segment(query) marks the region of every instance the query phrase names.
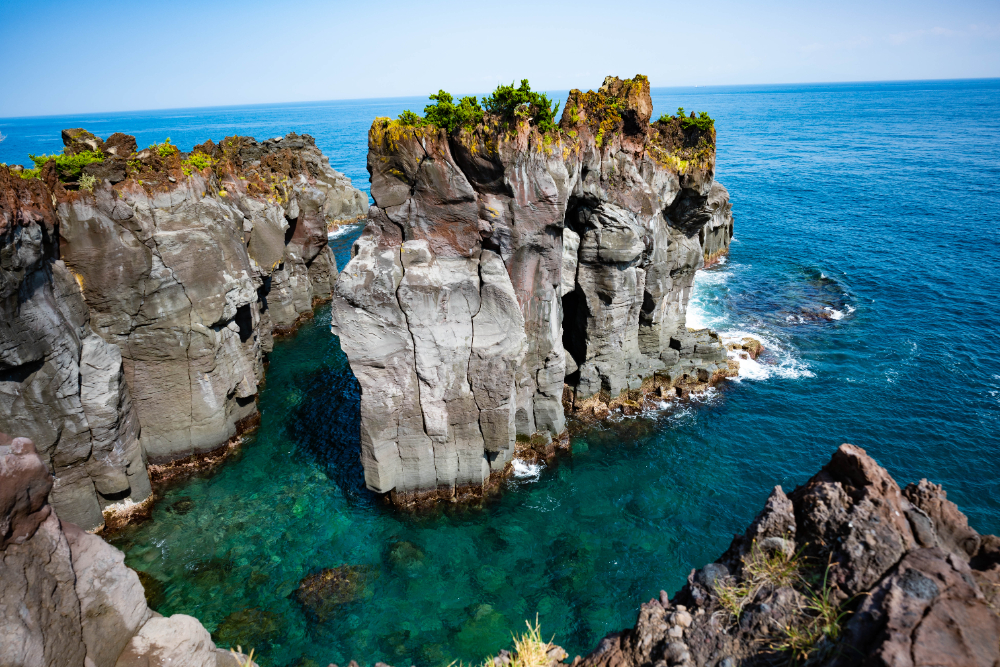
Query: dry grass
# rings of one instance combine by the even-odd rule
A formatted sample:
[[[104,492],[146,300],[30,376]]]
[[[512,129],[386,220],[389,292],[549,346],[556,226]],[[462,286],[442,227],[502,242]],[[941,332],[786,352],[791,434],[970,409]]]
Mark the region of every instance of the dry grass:
[[[843,608],[846,604],[838,603],[834,588],[829,581],[830,564],[828,564],[819,587],[814,590],[809,587],[806,591],[807,601],[794,622],[785,627],[785,637],[774,648],[789,654],[790,664],[803,664],[816,663],[830,657],[835,643],[841,635],[845,619],[851,612]]]
[[[533,626],[530,621],[526,621],[527,631],[518,636],[512,636],[513,648],[509,662],[504,667],[548,667],[553,661],[548,652],[557,646],[551,642],[543,640],[537,615]],[[490,656],[482,663],[481,667],[496,667],[499,662],[497,658]],[[448,667],[464,667],[463,663],[456,661],[451,663]],[[566,655],[563,651],[563,660]]]
[[[798,554],[788,555],[782,552],[764,553],[755,541],[752,545],[750,553],[743,558],[744,574],[742,581],[717,585],[716,592],[724,609],[732,616],[734,620],[738,620],[746,606],[751,603],[762,590],[792,586],[802,581],[801,572],[801,562]]]
[[[791,665],[810,664],[828,657],[835,643],[841,635],[845,619],[851,613],[844,608],[847,603],[840,603],[829,577],[831,567],[828,562],[820,582],[806,576],[800,552],[790,556],[782,552],[764,553],[755,541],[748,555],[744,557],[743,579],[719,585],[716,590],[720,603],[734,621],[738,621],[744,610],[762,591],[788,587],[794,588],[802,594],[804,601],[794,614],[792,620],[783,629],[783,636],[772,645],[773,649],[787,654]]]
[[[231,654],[239,667],[257,667],[253,660],[254,654],[254,649],[250,649],[249,655],[242,655],[242,646],[237,646],[236,650],[230,649]]]

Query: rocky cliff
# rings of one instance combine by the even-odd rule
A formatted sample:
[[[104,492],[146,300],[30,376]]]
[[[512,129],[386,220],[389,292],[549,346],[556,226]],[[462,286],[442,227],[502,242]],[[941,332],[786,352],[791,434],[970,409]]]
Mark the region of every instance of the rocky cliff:
[[[29,439],[8,437],[0,432],[0,648],[0,665],[23,667],[162,667],[181,665],[193,667],[237,667],[241,664],[233,654],[216,648],[208,633],[195,618],[178,614],[165,618],[149,609],[137,574],[124,565],[124,555],[95,535],[88,534],[72,523],[62,521],[47,500],[54,482]]]
[[[685,315],[695,270],[727,250],[734,226],[726,190],[714,180],[715,132],[710,120],[666,116],[654,122],[647,78],[639,76],[629,81],[609,77],[597,92],[571,91],[558,125],[537,121],[546,112],[532,102],[496,104],[471,122],[448,129],[409,113],[397,120],[376,119],[370,130],[368,163],[375,205],[335,288],[333,328],[362,387],[362,456],[368,487],[404,502],[426,497],[452,497],[481,486],[511,460],[517,437],[550,439],[564,433],[566,412],[599,417],[618,406],[640,402],[647,393],[668,396],[707,386],[734,372],[715,334],[686,330]],[[531,99],[526,82],[514,94]]]
[[[138,151],[133,137],[116,133],[105,141],[82,129],[64,131],[65,154],[45,163],[34,180],[0,166],[3,211],[2,250],[4,317],[0,338],[0,428],[32,437],[56,478],[53,503],[64,517],[88,529],[102,525],[101,508],[120,499],[141,500],[151,493],[144,462],[163,462],[218,448],[257,418],[255,399],[273,334],[289,331],[320,301],[329,299],[338,270],[327,242],[327,226],[359,217],[367,210],[367,197],[330,167],[310,137],[295,135],[259,142],[247,137],[228,137],[218,144],[209,141],[184,154],[168,142]]]
[[[763,509],[743,535],[737,536],[719,560],[691,573],[686,586],[670,600],[664,591],[658,599],[642,605],[636,627],[607,636],[577,667],[685,666],[726,667],[778,664],[991,667],[1000,666],[1000,537],[978,535],[941,487],[925,480],[902,489],[862,448],[843,444],[824,468],[808,482],[787,495],[776,486]]]

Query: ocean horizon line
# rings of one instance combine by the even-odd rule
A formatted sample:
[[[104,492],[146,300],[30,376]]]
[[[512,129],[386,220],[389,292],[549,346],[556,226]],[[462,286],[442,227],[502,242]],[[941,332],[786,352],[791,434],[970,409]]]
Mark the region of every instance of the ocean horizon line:
[[[77,118],[81,116],[119,116],[123,114],[158,114],[166,112],[182,112],[232,110],[256,108],[293,108],[297,106],[315,106],[336,103],[357,103],[388,102],[406,100],[425,100],[426,95],[403,95],[395,96],[356,98],[337,98],[318,100],[296,100],[281,102],[265,102],[211,105],[192,107],[172,107],[74,112],[70,113],[34,115],[0,116],[0,128],[4,121],[17,121],[38,119]],[[1000,76],[992,77],[868,80],[735,84],[716,84],[673,86],[651,86],[652,91],[720,91],[727,89],[745,89],[756,93],[771,88],[819,87],[826,86],[847,87],[856,86],[966,83],[989,82],[1000,82]],[[555,88],[542,91],[546,93],[569,92],[569,88]],[[481,97],[485,93],[471,93]],[[464,92],[455,95],[462,96]]]

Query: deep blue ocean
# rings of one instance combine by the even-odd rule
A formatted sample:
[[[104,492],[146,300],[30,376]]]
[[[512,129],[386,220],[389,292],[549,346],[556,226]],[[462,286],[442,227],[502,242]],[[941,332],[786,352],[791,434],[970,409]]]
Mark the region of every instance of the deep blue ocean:
[[[168,490],[149,521],[116,539],[129,564],[162,582],[157,610],[195,615],[225,644],[254,646],[264,666],[362,662],[427,667],[480,659],[501,649],[530,618],[572,654],[589,652],[604,634],[633,624],[639,603],[681,586],[691,569],[716,558],[755,515],[776,483],[789,490],[815,473],[842,441],[864,447],[904,485],[924,477],[942,484],[979,532],[1000,533],[1000,322],[996,307],[1000,273],[1000,80],[654,89],[655,115],[679,107],[711,113],[718,131],[717,178],[730,190],[737,229],[728,262],[699,274],[688,325],[709,325],[732,337],[748,332],[763,339],[767,352],[759,364],[745,364],[744,376],[697,402],[585,432],[574,439],[571,454],[542,469],[522,469],[502,495],[480,507],[411,516],[385,507],[364,488],[358,456],[359,389],[329,325],[328,305],[294,336],[277,343],[260,400],[262,425],[237,457],[214,474]],[[388,99],[1,120],[0,162],[26,162],[28,153],[60,151],[59,129],[83,126],[104,137],[117,130],[137,135],[140,146],[170,138],[181,147],[238,133],[263,139],[290,131],[312,134],[336,167],[367,191],[366,134],[372,118],[424,107],[423,99]],[[323,621],[306,613],[292,595],[304,575],[344,564],[362,573],[356,596]],[[331,240],[342,268],[359,227]]]

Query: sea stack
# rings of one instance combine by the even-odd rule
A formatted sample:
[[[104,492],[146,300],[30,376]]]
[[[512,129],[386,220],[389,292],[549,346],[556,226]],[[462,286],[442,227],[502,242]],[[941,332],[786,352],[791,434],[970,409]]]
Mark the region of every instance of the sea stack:
[[[715,128],[708,117],[665,116],[653,123],[648,79],[641,75],[629,80],[608,77],[598,91],[571,91],[558,124],[536,122],[528,103],[512,109],[509,117],[488,110],[478,122],[445,129],[433,123],[377,118],[370,129],[368,162],[373,200],[366,226],[335,286],[332,325],[361,385],[361,454],[368,487],[404,504],[429,498],[456,498],[483,485],[510,462],[518,438],[548,441],[565,433],[567,411],[590,417],[607,414],[608,406],[641,399],[644,393],[671,395],[710,385],[735,372],[715,334],[685,328],[686,309],[696,269],[727,251],[734,225],[726,189],[715,181]]]

